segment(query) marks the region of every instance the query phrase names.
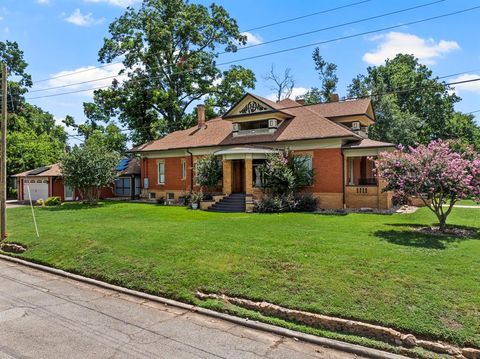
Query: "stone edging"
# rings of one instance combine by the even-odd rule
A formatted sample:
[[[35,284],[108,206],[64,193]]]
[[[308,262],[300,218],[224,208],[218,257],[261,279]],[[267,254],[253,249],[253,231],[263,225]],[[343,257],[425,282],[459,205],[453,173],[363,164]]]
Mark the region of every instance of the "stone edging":
[[[419,340],[413,335],[409,333],[403,333],[388,327],[352,320],[287,308],[271,303],[263,301],[259,302],[237,297],[233,297],[222,294],[208,293],[197,291],[196,294],[197,298],[204,300],[209,299],[219,300],[226,303],[262,313],[263,315],[276,317],[295,322],[312,327],[320,328],[336,332],[341,332],[370,338],[382,341],[399,347],[410,348],[419,347],[437,353],[450,355],[459,358],[475,359],[480,358],[480,350],[473,348],[461,348],[445,343],[438,341]]]
[[[232,323],[282,336],[296,339],[322,346],[370,358],[379,359],[405,359],[406,357],[399,355],[344,342],[303,333],[288,329],[256,321],[246,319],[187,304],[157,296],[129,289],[93,279],[74,274],[61,270],[41,265],[6,255],[0,254],[0,259],[22,265],[39,270],[103,288],[144,299],[188,310],[192,312],[198,313],[218,319],[228,321]]]

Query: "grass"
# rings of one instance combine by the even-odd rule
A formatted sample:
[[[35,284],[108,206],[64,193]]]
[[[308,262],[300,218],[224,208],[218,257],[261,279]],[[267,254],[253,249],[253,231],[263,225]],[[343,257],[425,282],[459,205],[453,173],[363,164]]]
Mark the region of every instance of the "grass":
[[[350,214],[346,215],[286,214],[228,214],[193,211],[179,207],[168,207],[134,203],[106,202],[92,209],[78,204],[67,204],[57,208],[36,208],[41,238],[36,240],[29,207],[9,209],[9,241],[21,243],[29,247],[23,258],[128,287],[208,307],[219,305],[197,300],[194,294],[196,289],[267,301],[288,307],[386,325],[427,338],[440,339],[459,345],[480,347],[480,237],[460,239],[425,235],[413,231],[414,226],[434,224],[436,218],[425,208],[409,215]],[[480,229],[480,210],[454,208],[448,223]]]

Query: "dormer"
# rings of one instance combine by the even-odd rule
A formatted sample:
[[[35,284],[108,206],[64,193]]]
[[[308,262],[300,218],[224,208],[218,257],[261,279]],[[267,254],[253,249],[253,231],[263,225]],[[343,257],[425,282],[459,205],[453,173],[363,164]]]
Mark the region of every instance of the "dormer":
[[[275,133],[283,121],[294,116],[286,110],[284,110],[274,102],[264,98],[250,94],[246,94],[243,98],[228,111],[225,114],[222,119],[232,121],[232,132],[233,136],[248,136]]]

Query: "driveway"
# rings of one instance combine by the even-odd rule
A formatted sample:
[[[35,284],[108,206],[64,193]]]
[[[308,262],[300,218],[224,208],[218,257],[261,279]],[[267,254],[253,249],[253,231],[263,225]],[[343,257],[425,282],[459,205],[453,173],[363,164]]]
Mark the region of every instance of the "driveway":
[[[191,358],[315,358],[348,359],[360,357],[267,333],[162,304],[148,301],[82,283],[59,276],[5,261],[0,259],[0,358]]]

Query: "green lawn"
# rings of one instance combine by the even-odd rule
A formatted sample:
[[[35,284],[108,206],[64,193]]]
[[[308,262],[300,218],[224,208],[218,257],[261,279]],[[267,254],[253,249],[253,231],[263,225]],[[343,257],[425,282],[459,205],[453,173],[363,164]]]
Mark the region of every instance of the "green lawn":
[[[105,202],[95,209],[67,203],[60,208],[36,208],[41,238],[35,239],[30,208],[9,209],[9,240],[27,245],[29,250],[21,256],[27,259],[137,289],[200,305],[212,305],[197,300],[194,295],[196,289],[273,302],[287,307],[378,323],[426,337],[443,339],[458,344],[480,347],[480,237],[458,240],[450,238],[442,239],[413,232],[412,226],[435,223],[433,215],[425,208],[411,215],[385,215],[365,214],[333,215],[298,214],[227,214],[193,211],[179,207],[167,207],[144,204]],[[456,209],[449,218],[451,224],[480,228],[480,209]]]

